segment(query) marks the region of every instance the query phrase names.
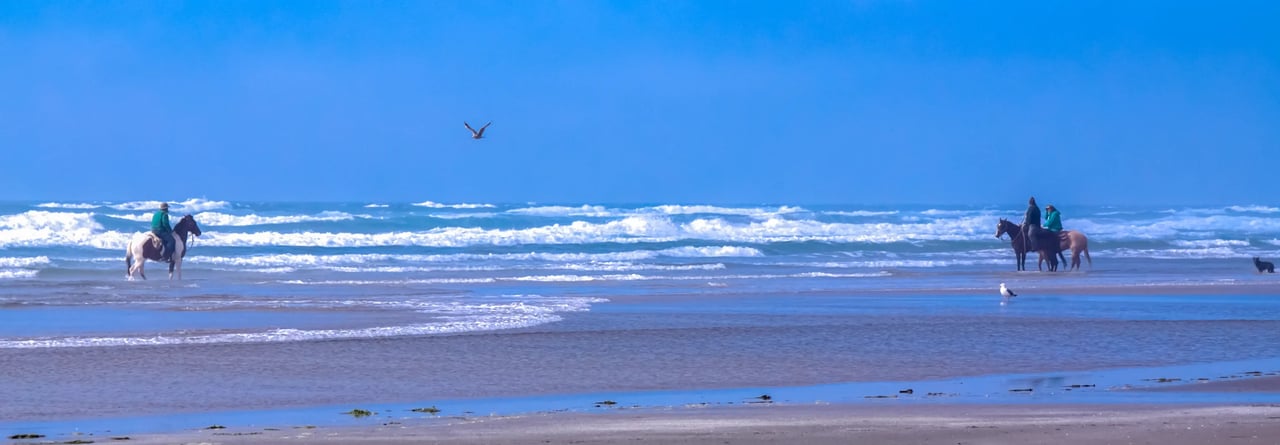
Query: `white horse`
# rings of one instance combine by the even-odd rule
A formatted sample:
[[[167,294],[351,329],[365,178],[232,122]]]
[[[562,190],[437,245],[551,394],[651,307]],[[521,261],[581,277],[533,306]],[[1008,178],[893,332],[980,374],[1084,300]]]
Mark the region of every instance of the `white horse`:
[[[129,280],[133,280],[135,272],[145,280],[144,265],[147,260],[161,262],[159,239],[150,232],[136,234],[130,242],[126,250],[126,275]],[[181,267],[182,259],[185,255],[188,235],[200,236],[202,232],[192,215],[187,214],[173,228],[173,235],[177,238],[174,243],[173,262],[169,266],[169,279],[173,279],[175,268],[177,271],[178,279],[181,280]],[[132,262],[137,259],[136,265]]]

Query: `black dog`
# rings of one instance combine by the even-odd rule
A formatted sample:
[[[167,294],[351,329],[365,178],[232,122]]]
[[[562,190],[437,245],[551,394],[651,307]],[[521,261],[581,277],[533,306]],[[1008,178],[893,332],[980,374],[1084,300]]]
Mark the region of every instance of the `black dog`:
[[[1274,264],[1270,262],[1260,261],[1259,257],[1253,257],[1253,261],[1259,273],[1265,271],[1270,273],[1274,273]]]

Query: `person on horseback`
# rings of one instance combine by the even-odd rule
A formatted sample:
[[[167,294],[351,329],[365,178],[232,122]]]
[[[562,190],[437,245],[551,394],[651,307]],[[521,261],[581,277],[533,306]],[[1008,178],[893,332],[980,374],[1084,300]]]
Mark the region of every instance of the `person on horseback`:
[[[1044,228],[1056,234],[1062,231],[1061,214],[1053,205],[1047,205],[1046,208]]]
[[[1025,251],[1033,251],[1038,250],[1038,242],[1037,236],[1041,227],[1041,213],[1034,197],[1030,197],[1027,209],[1025,213],[1021,228],[1023,235],[1023,240]]]
[[[1053,239],[1058,239],[1063,229],[1060,212],[1051,204],[1046,206],[1045,211],[1045,219],[1044,228],[1053,233]],[[1058,255],[1062,262],[1066,263],[1065,257],[1061,250],[1058,250]]]
[[[151,225],[151,232],[161,240],[163,245],[161,253],[161,259],[172,264],[173,260],[172,256],[175,249],[175,241],[173,235],[173,231],[170,222],[168,212],[169,207],[167,203],[161,203],[158,211],[154,213]]]

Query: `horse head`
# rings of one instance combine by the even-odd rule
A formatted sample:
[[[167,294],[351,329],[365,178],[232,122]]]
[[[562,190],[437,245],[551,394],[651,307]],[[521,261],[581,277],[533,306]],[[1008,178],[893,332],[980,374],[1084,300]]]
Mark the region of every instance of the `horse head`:
[[[183,231],[183,230],[196,236],[200,236],[202,232],[192,215],[188,214],[182,218],[175,227],[175,231]]]
[[[1006,224],[1009,222],[1004,218],[1000,218],[997,224],[997,230],[995,236],[996,238],[1000,238],[1007,232],[1006,228]]]

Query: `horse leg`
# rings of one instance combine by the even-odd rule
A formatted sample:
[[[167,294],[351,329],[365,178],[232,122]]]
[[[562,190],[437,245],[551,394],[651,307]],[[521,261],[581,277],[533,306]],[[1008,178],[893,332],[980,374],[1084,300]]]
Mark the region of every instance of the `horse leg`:
[[[185,244],[181,242],[175,242],[175,250],[172,256],[173,261],[169,263],[170,280],[173,279],[175,268],[177,272],[178,280],[182,280],[181,273],[181,263],[182,259],[185,254]],[[174,241],[180,241],[179,239]]]
[[[129,280],[133,280],[135,275],[140,277],[145,280],[144,263],[145,265],[146,260],[145,256],[141,253],[141,249],[137,249],[135,250],[130,250],[127,254],[126,259],[127,263],[132,260],[136,260],[128,270],[127,276]]]
[[[138,260],[135,264],[136,272],[143,280],[146,280],[145,271],[144,265],[146,261],[145,257],[138,256]]]

